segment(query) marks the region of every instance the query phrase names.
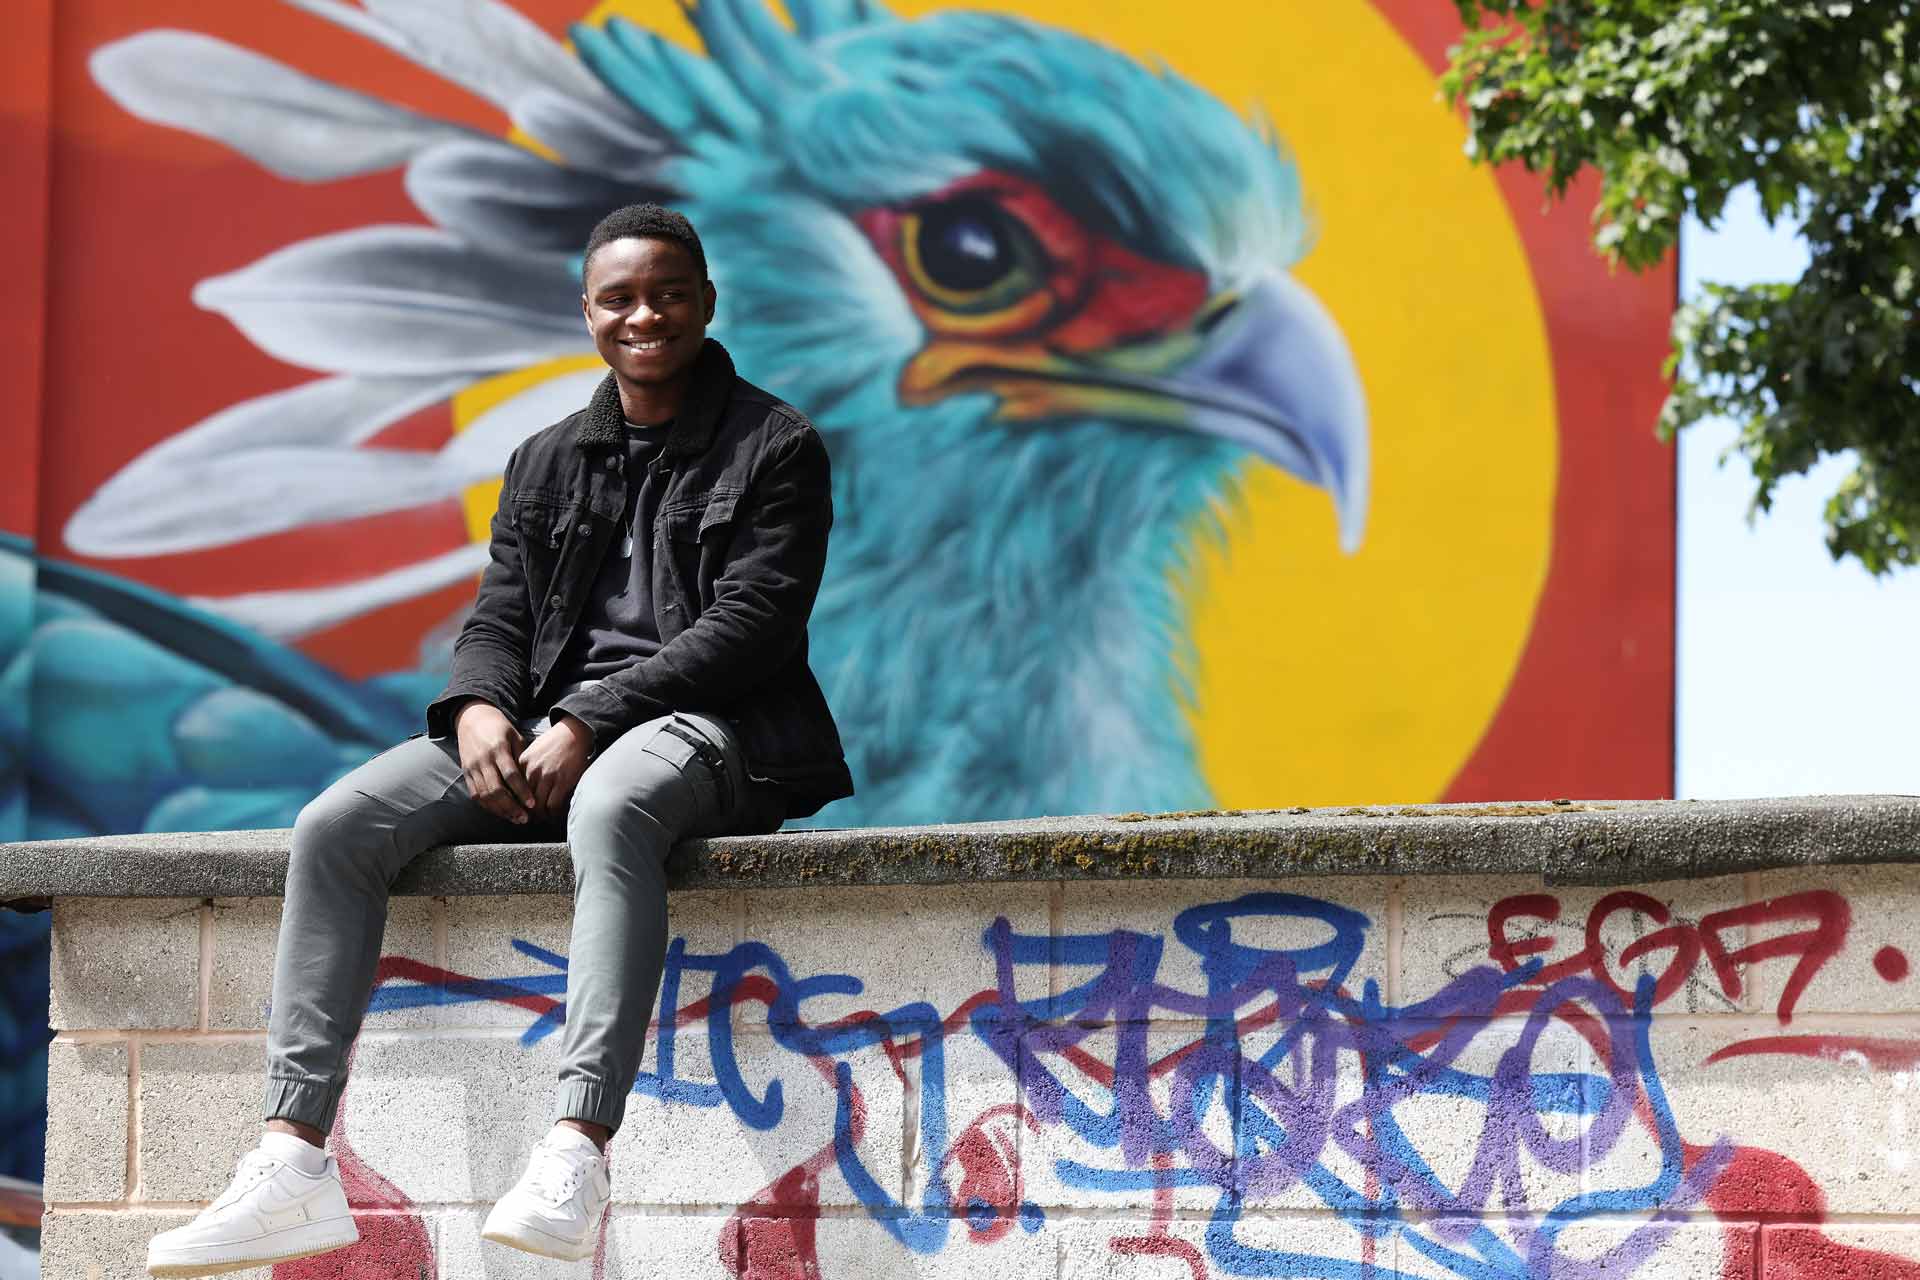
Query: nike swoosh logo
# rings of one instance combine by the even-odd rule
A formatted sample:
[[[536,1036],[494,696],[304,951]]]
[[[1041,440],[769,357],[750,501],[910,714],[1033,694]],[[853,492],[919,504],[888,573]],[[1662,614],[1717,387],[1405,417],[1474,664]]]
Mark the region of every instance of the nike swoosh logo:
[[[270,1182],[263,1190],[256,1203],[256,1208],[264,1222],[271,1227],[294,1225],[310,1220],[309,1203],[324,1190],[325,1183],[319,1184],[305,1194],[289,1194],[276,1182]]]

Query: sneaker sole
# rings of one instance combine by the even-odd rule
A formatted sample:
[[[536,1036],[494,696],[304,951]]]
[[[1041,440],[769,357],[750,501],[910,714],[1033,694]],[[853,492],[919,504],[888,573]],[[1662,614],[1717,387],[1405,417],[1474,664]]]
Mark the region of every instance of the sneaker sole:
[[[285,1241],[290,1248],[243,1258],[201,1259],[196,1260],[179,1253],[163,1261],[149,1254],[147,1272],[154,1277],[194,1277],[227,1274],[306,1258],[343,1248],[358,1242],[359,1235],[352,1218],[310,1224],[289,1234],[302,1235],[313,1228],[329,1228],[332,1232],[314,1232],[310,1238]],[[339,1230],[338,1223],[344,1223],[345,1231]]]
[[[580,1261],[591,1257],[595,1250],[595,1242],[591,1240],[583,1244],[576,1244],[522,1223],[497,1224],[490,1220],[484,1225],[481,1235],[482,1239],[531,1254],[566,1261]]]

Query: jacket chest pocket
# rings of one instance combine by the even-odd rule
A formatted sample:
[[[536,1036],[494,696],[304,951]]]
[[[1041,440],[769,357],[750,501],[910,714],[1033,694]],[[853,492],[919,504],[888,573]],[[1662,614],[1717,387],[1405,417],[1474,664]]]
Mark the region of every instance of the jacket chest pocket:
[[[683,542],[700,542],[714,536],[714,531],[732,525],[738,500],[738,493],[717,493],[677,502],[662,511],[661,516],[670,539]]]
[[[716,492],[704,497],[678,502],[661,512],[660,520],[665,532],[666,549],[682,590],[703,607],[710,602],[713,582],[723,566],[723,558],[732,534],[739,494]]]
[[[538,616],[552,591],[561,565],[572,544],[586,542],[591,530],[584,507],[577,503],[565,503],[536,496],[514,498],[513,518],[520,545],[529,594]]]

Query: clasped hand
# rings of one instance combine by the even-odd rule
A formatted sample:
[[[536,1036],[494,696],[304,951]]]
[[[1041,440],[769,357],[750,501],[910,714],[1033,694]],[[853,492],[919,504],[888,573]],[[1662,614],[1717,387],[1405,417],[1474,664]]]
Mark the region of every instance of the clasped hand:
[[[533,817],[560,817],[588,763],[592,731],[578,718],[564,714],[546,731],[529,742],[509,718],[494,705],[475,699],[460,709],[455,724],[460,761],[472,797],[485,810],[512,823],[525,824]]]

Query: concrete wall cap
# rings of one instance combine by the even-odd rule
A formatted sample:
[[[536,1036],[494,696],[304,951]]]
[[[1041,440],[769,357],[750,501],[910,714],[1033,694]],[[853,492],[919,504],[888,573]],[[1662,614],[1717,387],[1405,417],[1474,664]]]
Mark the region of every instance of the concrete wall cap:
[[[1351,875],[1541,874],[1554,884],[1613,885],[1802,866],[1920,862],[1920,796],[1874,795],[1702,801],[1554,801],[1119,814],[902,828],[825,829],[683,842],[669,859],[670,884],[677,889],[736,889],[849,884],[928,884],[1032,880],[1130,880]],[[0,901],[27,905],[53,897],[244,897],[282,894],[290,831],[156,833],[0,844]],[[448,896],[571,892],[571,868],[564,844],[461,845],[431,851],[409,866],[395,886],[397,893]]]

